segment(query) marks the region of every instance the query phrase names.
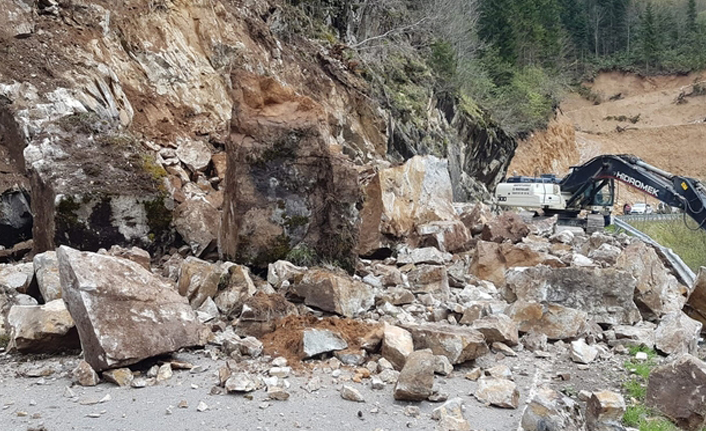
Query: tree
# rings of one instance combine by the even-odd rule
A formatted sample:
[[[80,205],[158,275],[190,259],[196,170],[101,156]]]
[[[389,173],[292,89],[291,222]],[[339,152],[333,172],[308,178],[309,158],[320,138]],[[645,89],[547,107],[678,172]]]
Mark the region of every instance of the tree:
[[[631,52],[632,36],[633,34],[632,29],[638,25],[640,14],[636,2],[630,0],[628,7],[626,17],[626,23],[625,27],[626,31],[626,49],[628,56]]]
[[[641,25],[641,30],[642,58],[645,62],[645,66],[648,70],[651,65],[656,65],[659,57],[660,47],[658,31],[654,13],[652,3],[648,2],[642,16]]]
[[[593,39],[595,54],[597,58],[599,55],[599,37],[601,33],[602,27],[603,22],[606,14],[605,10],[599,2],[595,1],[589,7],[589,18]]]
[[[515,34],[514,27],[511,23],[511,19],[514,8],[512,0],[481,0],[480,7],[481,19],[479,23],[479,35],[481,39],[493,45],[501,61],[514,64],[517,58],[517,42],[515,38]]]
[[[561,20],[563,28],[567,31],[574,46],[578,58],[584,59],[587,51],[588,51],[589,27],[587,11],[583,1],[571,0],[561,0]]]
[[[695,0],[688,0],[687,7],[687,29],[691,34],[696,33],[697,25],[696,23],[697,19],[696,2]]]

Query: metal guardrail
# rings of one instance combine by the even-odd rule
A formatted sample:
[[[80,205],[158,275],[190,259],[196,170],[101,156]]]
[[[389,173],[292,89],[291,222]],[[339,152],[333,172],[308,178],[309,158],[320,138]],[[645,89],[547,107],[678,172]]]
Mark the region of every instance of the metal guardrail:
[[[652,245],[670,264],[683,283],[689,288],[693,287],[696,277],[694,273],[683,261],[679,256],[670,249],[662,246],[646,234],[635,228],[626,222],[625,216],[620,216],[613,219],[614,224],[620,229],[625,230],[646,243]],[[663,216],[667,215],[684,216],[681,214],[649,214],[648,216]]]
[[[684,218],[684,214],[679,213],[667,214],[659,214],[654,213],[650,214],[641,214],[619,215],[615,217],[625,221],[667,221],[680,220]]]

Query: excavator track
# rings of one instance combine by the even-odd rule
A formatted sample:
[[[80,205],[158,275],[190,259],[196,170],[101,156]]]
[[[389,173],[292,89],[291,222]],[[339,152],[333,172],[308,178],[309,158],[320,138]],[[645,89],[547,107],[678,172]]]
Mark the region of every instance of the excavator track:
[[[586,223],[585,230],[588,235],[598,231],[602,231],[605,227],[605,223],[604,216],[600,214],[588,214],[586,219]]]

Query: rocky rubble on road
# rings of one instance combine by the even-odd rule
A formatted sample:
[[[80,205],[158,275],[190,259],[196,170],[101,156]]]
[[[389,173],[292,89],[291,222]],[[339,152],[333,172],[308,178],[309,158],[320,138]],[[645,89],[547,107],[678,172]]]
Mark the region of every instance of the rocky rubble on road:
[[[648,403],[676,422],[697,430],[705,416],[697,404],[674,402],[684,393],[699,394],[705,384],[698,380],[704,364],[698,358],[702,323],[664,304],[685,304],[691,287],[675,286],[676,280],[663,266],[664,276],[637,277],[633,269],[655,264],[641,244],[624,235],[535,235],[517,227],[518,219],[503,217],[492,220],[493,242],[482,241],[483,229],[473,228],[476,247],[452,255],[433,246],[415,247],[402,243],[397,254],[381,260],[360,259],[353,275],[332,267],[300,267],[286,261],[273,262],[262,279],[245,266],[174,254],[151,266],[143,251],[126,249],[88,253],[62,247],[55,253],[36,257],[33,265],[3,266],[8,344],[10,352],[52,353],[58,348],[78,348],[66,337],[79,335],[84,360],[65,372],[69,380],[86,389],[105,382],[134,389],[165,385],[192,365],[162,357],[146,369],[142,364],[160,355],[197,347],[215,366],[217,381],[211,394],[263,394],[267,402],[296,403],[302,392],[313,395],[322,390],[321,377],[334,378],[340,399],[365,404],[385,393],[389,400],[420,403],[449,401],[429,415],[437,429],[474,429],[483,427],[464,414],[464,408],[517,410],[524,430],[556,429],[595,430],[619,429],[626,402],[621,396],[620,371],[629,346],[645,346],[665,355],[648,388]],[[292,386],[292,379],[307,374],[311,376],[299,389]],[[490,250],[495,254],[482,265],[478,250]],[[461,380],[470,388],[449,391]],[[582,387],[582,397],[573,392],[573,383]],[[501,272],[489,271],[496,258]],[[40,289],[31,290],[32,278],[40,282]],[[62,327],[56,313],[66,315]],[[642,262],[626,265],[628,258]],[[597,263],[587,267],[585,258]],[[408,417],[420,417],[410,410]]]

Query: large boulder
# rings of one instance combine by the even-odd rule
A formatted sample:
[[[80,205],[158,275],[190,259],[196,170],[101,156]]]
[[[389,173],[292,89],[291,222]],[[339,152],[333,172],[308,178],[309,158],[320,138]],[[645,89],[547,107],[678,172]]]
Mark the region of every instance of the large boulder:
[[[465,418],[463,414],[463,406],[464,402],[462,398],[458,397],[447,401],[441,406],[436,408],[432,411],[431,418],[440,422],[435,428],[436,431],[472,431],[471,425]]]
[[[243,302],[255,294],[257,290],[252,278],[249,270],[246,266],[236,265],[232,265],[227,268],[228,276],[228,284],[223,290],[219,291],[214,299],[214,301],[220,312],[228,316],[238,314],[242,309]]]
[[[478,387],[474,393],[474,395],[479,402],[504,408],[516,409],[519,405],[520,393],[513,381],[503,378],[487,376],[481,376],[478,381]]]
[[[200,140],[182,139],[175,152],[177,157],[183,163],[194,173],[204,170],[210,163],[212,156],[212,152],[206,143]]]
[[[403,265],[412,264],[416,265],[421,264],[442,265],[451,259],[452,255],[440,251],[437,247],[429,246],[430,247],[418,248],[414,248],[410,249],[406,248],[400,251],[397,257],[397,265]]]
[[[287,286],[291,285],[297,280],[301,280],[302,276],[309,268],[296,266],[290,262],[283,260],[279,260],[268,265],[267,278],[267,282],[272,285],[275,289],[279,289],[283,287],[283,284],[287,283]]]
[[[386,359],[397,369],[401,369],[404,365],[408,356],[414,351],[414,344],[412,336],[409,331],[393,325],[385,324],[384,328],[381,352],[382,356]]]
[[[481,240],[499,243],[506,241],[514,243],[518,243],[531,232],[529,228],[520,215],[514,212],[505,212],[499,216],[490,220],[483,228],[481,235]]]
[[[464,251],[468,248],[471,240],[471,234],[464,224],[459,220],[450,220],[446,221],[436,221],[424,224],[417,227],[417,233],[420,238],[420,245],[436,247],[443,252],[456,253]]]
[[[503,343],[509,346],[514,346],[518,344],[519,340],[518,329],[516,323],[506,315],[502,314],[496,314],[483,317],[473,321],[472,328],[482,333],[488,343],[499,342]]]
[[[584,311],[566,307],[558,304],[549,303],[527,302],[519,300],[509,306],[505,312],[517,325],[520,332],[527,333],[537,333],[546,335],[547,338],[555,340],[573,338],[577,337],[581,332],[585,326],[588,320],[588,315]]]
[[[415,156],[402,165],[378,171],[365,187],[365,205],[361,213],[362,221],[359,249],[360,254],[369,255],[382,248],[390,247],[392,243],[388,238],[409,239],[416,235],[417,228],[431,222],[459,220],[453,206],[453,194],[447,160],[431,156]]]
[[[456,210],[462,223],[463,223],[472,235],[478,235],[482,233],[483,227],[495,216],[489,206],[481,202],[471,203],[465,202],[453,203]]]
[[[656,320],[666,314],[681,311],[686,301],[686,288],[678,283],[677,279],[668,271],[654,249],[641,241],[635,241],[623,250],[616,260],[615,267],[626,271],[633,275],[637,281],[634,297],[635,301],[646,320]]]
[[[439,299],[444,300],[448,299],[450,294],[449,281],[446,268],[443,266],[423,265],[419,265],[408,273],[407,275],[411,291],[416,294],[425,293],[431,293]]]
[[[297,309],[295,305],[289,302],[280,294],[267,294],[259,292],[254,295],[244,300],[239,318],[235,324],[235,330],[239,335],[244,336],[262,337],[263,335],[274,331],[279,320],[289,315],[297,314]]]
[[[479,241],[472,253],[472,258],[469,272],[482,280],[487,280],[492,282],[499,287],[505,284],[505,278],[506,262],[502,252],[502,248],[500,244],[492,242]]]
[[[658,350],[666,354],[673,354],[680,355],[685,353],[696,354],[699,337],[703,325],[699,322],[689,317],[684,313],[681,311],[664,316],[654,332],[655,346]]]
[[[529,267],[538,265],[546,262],[549,258],[545,250],[544,244],[540,243],[520,243],[516,244],[504,244],[501,250],[503,256],[507,267]]]
[[[217,292],[222,279],[227,276],[227,270],[220,265],[210,263],[192,256],[185,259],[181,266],[179,276],[177,287],[178,293],[187,298],[194,309],[199,308],[207,298],[213,298]]]
[[[587,403],[586,410],[586,418],[587,426],[589,431],[612,431],[622,429],[622,419],[626,409],[626,405],[624,399],[620,394],[610,391],[593,392]]]
[[[7,317],[7,321],[10,332],[10,338],[9,349],[27,353],[54,353],[65,350],[77,349],[80,345],[78,335],[72,318],[63,301],[59,299],[40,305],[15,305],[11,308]]]
[[[656,326],[653,322],[643,321],[635,325],[617,325],[612,328],[615,335],[615,340],[609,340],[609,345],[638,346],[643,346],[650,349],[654,348],[655,342],[655,332]]]
[[[136,246],[152,250],[164,247],[174,241],[172,218],[173,198],[163,190],[167,173],[153,154],[148,154],[139,139],[125,131],[132,115],[132,108],[115,74],[106,66],[92,69],[91,77],[79,74],[76,78],[87,83],[74,91],[61,88],[61,92],[43,97],[53,102],[43,106],[44,125],[37,118],[31,123],[38,131],[29,139],[23,153],[27,173],[31,180],[34,248],[37,253],[54,249],[61,244],[79,249],[95,251],[115,245]]]
[[[410,401],[420,401],[424,400],[433,394],[435,359],[433,354],[426,350],[422,350],[411,353],[400,373],[394,389],[394,397],[397,400]]]
[[[685,312],[691,317],[701,322],[706,328],[706,266],[703,266],[698,269],[697,275],[685,308]]]
[[[475,359],[489,352],[484,335],[480,332],[469,327],[435,323],[419,325],[409,325],[405,327],[412,335],[415,349],[430,349],[436,355],[442,355],[447,357],[452,364],[458,364]]]
[[[0,287],[9,292],[14,292],[24,294],[31,294],[30,289],[31,288],[35,277],[33,264],[29,263],[25,263],[23,264],[7,264],[0,265]]]
[[[233,107],[229,138],[226,143],[227,169],[219,247],[223,255],[238,262],[265,269],[269,263],[284,258],[296,247],[309,250],[321,259],[337,262],[353,270],[360,226],[358,208],[362,198],[356,167],[341,153],[339,147],[330,145],[327,114],[320,104],[310,98],[296,94],[292,87],[284,86],[275,77],[257,76],[244,70],[231,75]]]
[[[528,268],[515,268],[506,273],[507,287],[521,301],[549,302],[567,307],[585,311],[596,323],[613,325],[624,324],[633,324],[641,320],[640,313],[633,301],[633,293],[635,289],[635,279],[626,272],[608,268],[604,269],[575,267],[559,268],[552,268],[545,266]]]
[[[64,300],[77,328],[86,361],[97,371],[133,364],[150,357],[175,351],[183,347],[205,345],[210,331],[198,322],[197,317],[185,297],[181,296],[173,287],[138,264],[129,260],[87,252],[81,252],[62,245],[57,251]]]
[[[653,369],[650,375],[647,390],[646,402],[648,406],[655,408],[675,422],[680,428],[692,431],[701,430],[706,424],[706,363],[689,354],[685,354],[672,362]]]
[[[204,198],[200,197],[194,197],[185,201],[176,207],[174,217],[174,224],[177,231],[189,246],[195,256],[200,256],[208,250],[215,248],[220,226],[220,219],[218,210]]]
[[[356,280],[344,273],[334,272],[319,268],[310,270],[302,277],[301,281],[292,286],[292,293],[304,299],[306,305],[312,306],[347,317],[353,317],[360,313],[365,311],[373,305],[374,299],[371,289],[366,284]]]
[[[303,334],[302,348],[304,353],[304,357],[307,358],[313,357],[320,354],[345,349],[349,346],[347,343],[338,333],[327,330],[317,329],[306,329]]]

